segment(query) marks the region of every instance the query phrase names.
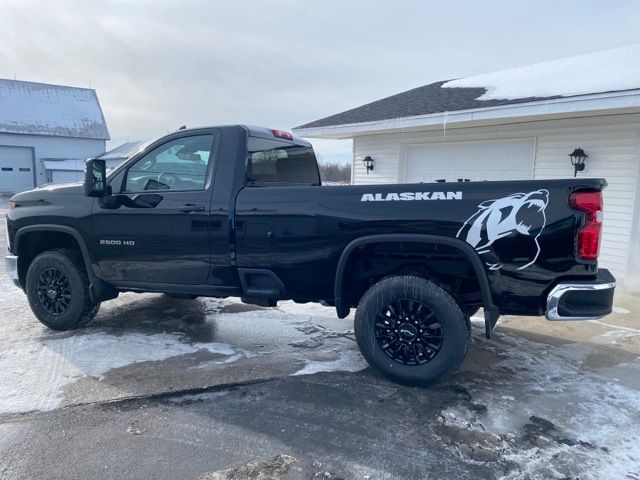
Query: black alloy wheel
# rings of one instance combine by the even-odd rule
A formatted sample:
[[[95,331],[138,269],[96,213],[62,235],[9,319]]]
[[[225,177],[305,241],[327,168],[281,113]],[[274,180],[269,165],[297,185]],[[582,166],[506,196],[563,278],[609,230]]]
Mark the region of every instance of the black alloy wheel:
[[[382,351],[393,360],[404,365],[422,365],[432,360],[442,348],[443,340],[442,326],[434,312],[424,303],[411,299],[397,299],[383,307],[378,313],[375,326],[375,337]]]
[[[359,347],[364,357],[373,368],[394,381],[410,386],[425,386],[441,380],[459,368],[468,350],[470,339],[470,329],[465,315],[456,301],[446,289],[432,280],[413,275],[384,277],[367,289],[358,304],[354,321],[355,336]]]
[[[68,278],[59,270],[55,268],[50,268],[43,271],[38,278],[37,291],[38,297],[43,308],[49,313],[55,315],[63,315],[70,307],[72,290]]]
[[[79,328],[88,324],[96,315],[101,304],[91,296],[89,278],[80,252],[72,249],[56,249],[42,252],[31,261],[27,269],[25,279],[25,290],[31,309],[39,321],[51,329],[62,331]]]

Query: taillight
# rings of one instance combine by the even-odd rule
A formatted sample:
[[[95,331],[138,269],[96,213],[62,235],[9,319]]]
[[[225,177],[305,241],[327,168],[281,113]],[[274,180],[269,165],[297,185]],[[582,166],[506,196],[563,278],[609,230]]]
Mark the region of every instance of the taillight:
[[[576,192],[570,195],[570,204],[572,208],[586,212],[586,224],[579,229],[577,240],[577,253],[578,257],[584,260],[597,260],[599,252],[602,226],[603,212],[602,192]]]
[[[276,137],[282,138],[290,140],[293,140],[293,136],[290,132],[274,129],[276,130],[272,130],[273,135]]]

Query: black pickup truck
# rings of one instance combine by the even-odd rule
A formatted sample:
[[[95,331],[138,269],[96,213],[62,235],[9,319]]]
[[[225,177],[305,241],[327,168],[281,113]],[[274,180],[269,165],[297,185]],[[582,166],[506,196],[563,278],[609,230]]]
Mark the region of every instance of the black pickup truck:
[[[36,318],[52,329],[65,330],[83,326],[95,316],[101,303],[125,291],[158,292],[185,298],[241,296],[245,302],[271,306],[284,299],[331,304],[342,319],[356,306],[355,333],[361,352],[372,366],[398,382],[422,386],[444,377],[461,365],[470,340],[470,317],[482,306],[489,337],[500,315],[545,315],[550,321],[598,318],[611,312],[615,280],[608,271],[597,267],[602,219],[603,179],[585,179],[350,186],[322,186],[312,145],[284,131],[236,125],[176,131],[152,143],[107,176],[102,160],[87,160],[85,185],[46,186],[12,196],[7,219],[9,253],[5,261],[14,283],[24,289]]]

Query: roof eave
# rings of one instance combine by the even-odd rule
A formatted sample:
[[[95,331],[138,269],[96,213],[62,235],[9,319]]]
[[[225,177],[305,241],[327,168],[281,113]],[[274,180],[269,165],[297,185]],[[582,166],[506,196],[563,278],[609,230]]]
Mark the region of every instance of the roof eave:
[[[482,108],[436,113],[431,114],[358,123],[301,128],[293,128],[296,135],[309,138],[344,139],[364,134],[370,134],[382,132],[399,131],[445,124],[449,125],[470,123],[481,124],[507,119],[521,120],[525,117],[553,117],[571,116],[588,112],[601,113],[608,110],[640,108],[640,89],[615,92],[600,93],[513,104],[495,106]]]

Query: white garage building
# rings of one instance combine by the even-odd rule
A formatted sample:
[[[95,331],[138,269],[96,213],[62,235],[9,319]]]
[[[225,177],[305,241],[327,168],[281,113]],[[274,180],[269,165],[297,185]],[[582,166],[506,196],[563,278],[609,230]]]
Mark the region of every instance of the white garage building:
[[[104,152],[109,135],[104,117],[95,91],[91,89],[0,79],[0,193],[23,191],[45,183],[70,180],[67,172],[72,166],[81,173],[85,159],[98,156]]]
[[[640,44],[632,46],[450,81],[436,82],[294,128],[296,135],[310,138],[353,139],[353,184],[364,184],[470,180],[545,179],[573,177],[574,171],[568,155],[576,148],[582,148],[588,156],[585,169],[578,176],[607,178],[609,185],[605,192],[605,217],[600,264],[612,270],[623,286],[636,291],[640,290],[640,71]],[[368,155],[373,161],[373,170],[368,172],[363,161]]]

